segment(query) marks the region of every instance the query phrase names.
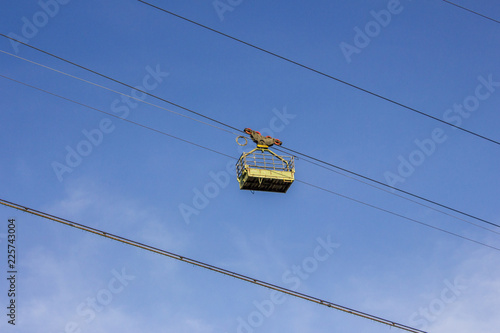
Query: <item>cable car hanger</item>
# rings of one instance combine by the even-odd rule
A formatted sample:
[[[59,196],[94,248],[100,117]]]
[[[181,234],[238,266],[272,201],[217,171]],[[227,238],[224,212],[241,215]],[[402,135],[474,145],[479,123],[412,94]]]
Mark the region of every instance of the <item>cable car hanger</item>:
[[[294,180],[294,160],[293,156],[280,156],[268,148],[273,145],[282,146],[281,140],[268,136],[264,136],[259,132],[245,127],[244,132],[250,135],[257,147],[246,153],[243,153],[236,164],[237,177],[241,190],[262,191],[281,193],[286,193]],[[238,142],[238,136],[237,143],[243,146],[247,144],[246,140],[244,145]]]

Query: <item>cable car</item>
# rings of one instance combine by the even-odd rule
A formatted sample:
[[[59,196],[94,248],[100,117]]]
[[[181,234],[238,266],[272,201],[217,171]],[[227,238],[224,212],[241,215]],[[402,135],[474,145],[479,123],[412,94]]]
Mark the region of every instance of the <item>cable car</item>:
[[[241,155],[236,165],[237,177],[239,184],[241,190],[264,191],[282,193],[286,193],[294,180],[294,160],[293,156],[282,156],[278,155],[269,149],[270,146],[275,145],[280,146],[283,142],[269,136],[263,136],[260,132],[251,130],[250,128],[245,128],[244,130],[258,146],[250,151]]]

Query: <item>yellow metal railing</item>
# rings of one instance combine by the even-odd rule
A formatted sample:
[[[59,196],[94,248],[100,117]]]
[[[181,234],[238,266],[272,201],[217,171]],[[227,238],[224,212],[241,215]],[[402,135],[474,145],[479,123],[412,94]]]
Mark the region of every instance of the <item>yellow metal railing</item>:
[[[279,156],[275,154],[268,150],[264,150],[263,152],[259,152],[255,151],[243,154],[240,158],[237,163],[237,174],[239,179],[243,171],[246,167],[256,169],[260,169],[274,171],[281,171],[294,172],[294,160],[293,156]]]

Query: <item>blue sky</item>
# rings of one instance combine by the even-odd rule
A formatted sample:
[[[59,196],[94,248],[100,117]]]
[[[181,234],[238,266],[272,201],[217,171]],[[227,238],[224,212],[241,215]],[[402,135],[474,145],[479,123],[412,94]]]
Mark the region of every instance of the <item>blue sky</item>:
[[[496,332],[500,324],[500,271],[498,251],[295,181],[286,194],[240,192],[230,158],[196,147],[0,77],[2,96],[0,103],[0,179],[2,198],[173,252],[430,332]],[[499,146],[417,114],[406,109],[238,43],[134,1],[41,0],[4,4],[0,31],[62,57],[241,129],[248,127],[279,137],[285,146],[500,225]],[[500,104],[499,25],[442,1],[246,1],[151,1],[159,6],[393,100],[500,142]],[[18,307],[16,327],[8,324],[4,314],[0,324],[2,332],[278,332],[389,332],[389,327],[290,297],[279,298],[265,289],[1,206],[0,248],[6,248],[7,219],[16,218],[18,242]],[[174,114],[165,109],[202,119],[149,96],[142,103],[19,59],[13,54],[130,95],[131,90],[34,50],[0,38],[1,74],[235,157],[241,154],[235,135]],[[470,218],[458,217],[495,231],[489,231],[298,159],[295,178],[494,247],[500,247],[499,229]],[[492,0],[462,1],[458,4],[500,20],[500,5]],[[1,292],[2,308],[9,301],[5,292]],[[182,213],[187,206],[197,213]],[[8,290],[5,278],[0,289]]]

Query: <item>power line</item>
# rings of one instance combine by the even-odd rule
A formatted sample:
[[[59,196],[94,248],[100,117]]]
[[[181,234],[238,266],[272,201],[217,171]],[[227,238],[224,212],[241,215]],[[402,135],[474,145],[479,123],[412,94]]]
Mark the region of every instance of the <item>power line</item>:
[[[500,23],[500,21],[494,19],[477,12],[467,8],[459,5],[450,1],[446,0],[442,0],[445,2],[452,5],[467,11],[471,13],[475,14],[482,17],[497,23]]]
[[[324,165],[317,163],[306,158],[299,158],[304,161],[338,174],[353,180],[364,184],[379,190],[398,197],[402,199],[416,204],[421,206],[435,211],[448,216],[462,221],[469,224],[487,231],[493,233],[500,235],[499,231],[492,230],[483,226],[469,221],[456,215],[451,214],[442,210],[433,207],[399,194],[398,193],[394,193],[387,189],[379,187],[371,183],[364,181],[363,180],[335,170],[328,167]],[[274,148],[278,151],[286,153],[286,152],[278,148]],[[297,158],[299,157],[293,156]]]
[[[493,143],[499,145],[499,142],[477,133],[458,126],[428,114],[404,104],[366,89],[313,68],[275,53],[251,43],[242,40],[217,30],[172,12],[165,9],[142,0],[138,0],[138,1],[151,7],[198,26],[240,43],[258,50],[305,69],[313,72],[346,85],[391,103],[399,106],[416,113],[439,122],[460,130]]]
[[[500,248],[486,244],[458,234],[438,227],[434,226],[412,218],[399,214],[377,206],[367,203],[357,199],[352,198],[334,191],[300,180],[296,180],[296,181],[315,188],[319,189],[328,193],[336,195],[347,199],[378,210],[387,213],[410,221],[424,226],[434,229],[465,240],[484,246],[497,251],[500,251]]]
[[[283,147],[285,149],[298,155],[300,155],[351,174],[378,184],[405,194],[450,210],[500,228],[500,225],[464,212],[460,210],[451,207],[412,193],[389,185],[382,182],[360,174],[319,159],[294,150],[289,148]],[[119,94],[127,96],[136,100],[147,104],[188,118],[211,126],[233,134],[236,134],[221,128],[193,118],[183,115],[162,107],[125,94],[97,84],[92,82],[50,67],[2,50],[0,50],[3,53],[56,72],[79,80],[96,86]],[[69,61],[65,59],[34,47],[35,49],[50,55],[74,65],[92,72],[128,87],[132,87],[133,89],[137,89],[127,84],[89,69],[85,67]],[[241,132],[244,132],[234,127],[219,121],[215,120],[218,123]],[[207,119],[213,119],[197,112],[191,111],[194,113],[202,116]],[[152,94],[147,94],[163,101],[163,99]],[[190,110],[186,108],[181,106],[184,110]]]
[[[110,239],[129,245],[174,259],[206,269],[238,279],[292,296],[348,313],[386,325],[410,332],[417,333],[427,333],[421,330],[386,319],[343,306],[315,297],[260,280],[219,267],[164,250],[101,230],[62,218],[18,204],[10,202],[0,198],[0,204],[12,208],[59,223],[69,226]]]
[[[165,132],[137,122],[127,119],[91,106],[51,92],[46,90],[9,77],[0,74],[0,78],[1,77],[37,90],[51,95],[70,102],[93,110],[107,115],[124,121],[158,133],[172,138],[195,146],[218,154],[229,158],[236,159],[234,157],[218,151],[196,143],[189,141],[173,135],[169,134]]]
[[[237,131],[242,132],[241,130],[219,121],[190,109],[182,106],[166,99],[159,97],[146,91],[142,90],[123,82],[88,68],[58,56],[52,53],[43,50],[18,40],[14,38],[1,33],[0,32],[0,36],[1,36],[21,44],[31,48],[45,54],[67,63],[90,72],[94,74],[112,81],[152,97],[194,114]],[[3,51],[1,52],[8,53]]]
[[[366,206],[407,220],[448,234],[492,249],[500,251],[500,248],[495,247],[472,239],[429,224],[388,210],[365,202],[316,185],[296,179],[296,181],[311,187],[319,189],[328,193],[333,194]],[[155,132],[171,137],[178,140],[221,155],[236,160],[237,158],[218,151],[183,139],[169,134],[165,132],[146,126],[136,122],[125,119],[104,111],[73,100],[23,82],[1,75],[0,77],[2,77],[40,91],[62,99],[76,104],[108,115]],[[448,215],[454,217],[454,216],[447,214]],[[490,231],[489,229],[485,229]]]
[[[300,155],[327,165],[351,174],[364,179],[369,180],[375,183],[411,196],[427,202],[455,212],[467,216],[496,227],[500,228],[500,225],[490,221],[480,218],[476,216],[440,203],[412,193],[389,185],[377,180],[349,170],[313,157],[299,152],[289,148],[283,147],[285,149],[296,154]]]
[[[30,63],[55,72],[72,78],[95,86],[99,88],[104,89],[137,101],[160,109],[194,121],[213,127],[231,134],[238,135],[238,133],[233,132],[219,126],[216,126],[207,122],[182,114],[166,108],[146,101],[140,98],[135,97],[121,92],[82,78],[76,76],[39,63],[19,56],[6,51],[0,50],[0,52],[11,56]],[[141,89],[137,91],[142,91]]]

